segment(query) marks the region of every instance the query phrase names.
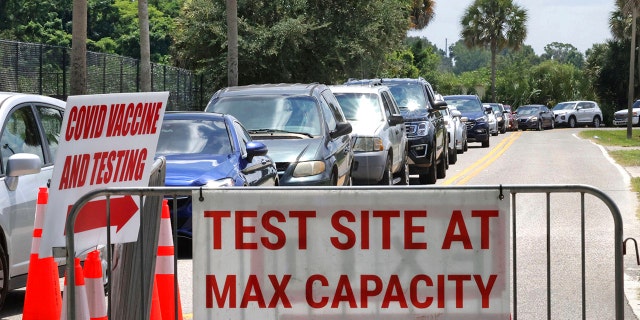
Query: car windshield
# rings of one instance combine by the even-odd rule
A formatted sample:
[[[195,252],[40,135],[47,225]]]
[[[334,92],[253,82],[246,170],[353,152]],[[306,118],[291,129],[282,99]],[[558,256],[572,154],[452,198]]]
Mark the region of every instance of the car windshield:
[[[334,93],[344,113],[347,120],[352,121],[383,121],[379,100],[377,95],[373,93]]]
[[[394,83],[388,82],[384,84],[386,84],[389,88],[393,95],[400,109],[408,110],[427,109],[428,104],[425,98],[424,90],[420,84],[406,83],[401,84],[399,83]]]
[[[453,106],[462,113],[471,112],[481,112],[483,107],[476,99],[472,99],[449,98],[445,97],[445,101],[446,101],[448,105]]]
[[[554,106],[552,110],[556,111],[563,110],[570,110],[574,109],[575,103],[572,103],[566,102],[564,103],[560,103],[555,106]]]
[[[220,97],[212,103],[212,111],[234,115],[245,127],[248,131],[267,130],[283,131],[297,133],[302,133],[314,136],[321,135],[322,131],[320,112],[316,102],[312,97],[308,96],[262,95],[254,95],[250,96],[240,96]]]
[[[521,107],[517,109],[516,112],[519,115],[532,115],[537,113],[538,112],[538,108],[536,107]]]
[[[159,156],[177,154],[228,154],[232,152],[231,142],[224,121],[199,120],[185,119],[164,120],[162,126],[155,154]]]

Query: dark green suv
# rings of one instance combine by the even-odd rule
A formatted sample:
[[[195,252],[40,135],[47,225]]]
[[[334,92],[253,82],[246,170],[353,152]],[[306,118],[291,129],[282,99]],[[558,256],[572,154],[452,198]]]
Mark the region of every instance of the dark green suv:
[[[420,184],[435,184],[437,180],[445,177],[448,164],[448,148],[446,127],[440,110],[447,107],[446,101],[436,101],[434,91],[429,82],[422,78],[384,78],[379,79],[350,80],[345,84],[349,85],[376,82],[388,86],[398,104],[405,123],[405,127],[409,145],[410,173],[419,175]]]

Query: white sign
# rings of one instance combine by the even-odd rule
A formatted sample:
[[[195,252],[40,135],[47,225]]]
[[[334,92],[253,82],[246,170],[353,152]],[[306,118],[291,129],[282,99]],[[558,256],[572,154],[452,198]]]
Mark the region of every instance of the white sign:
[[[496,190],[427,190],[415,188],[395,188],[303,190],[284,188],[280,190],[230,189],[203,190],[204,201],[198,201],[200,190],[193,193],[194,236],[193,243],[194,319],[432,319],[510,319],[509,279],[509,196],[501,201]]]
[[[141,92],[116,94],[68,96],[49,193],[50,195],[45,214],[45,221],[39,255],[43,257],[52,256],[52,247],[62,247],[66,246],[65,231],[65,222],[72,205],[82,196],[91,191],[111,187],[144,187],[148,185],[163,117],[169,92]],[[79,253],[98,245],[107,243],[106,201],[102,198],[93,200],[83,207],[77,217],[74,228],[75,238],[75,252]],[[136,241],[139,227],[139,203],[130,196],[122,197],[113,196],[110,203],[111,241],[117,243]]]

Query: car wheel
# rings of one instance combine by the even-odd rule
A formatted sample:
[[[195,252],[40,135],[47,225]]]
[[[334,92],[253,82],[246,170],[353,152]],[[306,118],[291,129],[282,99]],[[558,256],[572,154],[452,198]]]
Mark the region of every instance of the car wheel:
[[[537,131],[542,131],[543,129],[543,125],[541,120],[539,119],[537,123]]]
[[[482,147],[485,148],[489,147],[490,145],[490,141],[489,137],[486,141],[482,141]]]
[[[441,179],[446,177],[446,172],[448,164],[448,147],[445,147],[439,163],[438,164],[436,168],[437,179]]]
[[[437,180],[436,171],[436,163],[435,152],[431,152],[431,161],[432,165],[427,169],[427,173],[421,173],[419,176],[419,182],[422,184],[435,184]]]
[[[410,183],[410,178],[409,165],[407,159],[405,159],[403,167],[398,174],[400,180],[398,184],[401,185],[409,185]]]
[[[596,128],[600,127],[600,118],[596,116],[595,118],[594,116],[593,125]]]
[[[468,143],[466,139],[465,140],[463,146],[463,152],[469,151],[468,150]]]
[[[449,163],[450,164],[455,164],[457,161],[457,153],[458,153],[456,149],[455,148],[452,150],[450,149],[448,154],[449,158],[448,157]]]
[[[576,126],[576,119],[574,117],[570,117],[568,121],[568,126],[571,128],[575,128]]]
[[[551,129],[555,129],[555,120],[552,119],[551,122]]]
[[[8,258],[5,252],[5,248],[0,245],[0,276],[2,277],[0,280],[0,309],[2,309],[4,303],[9,291],[9,273]]]
[[[377,183],[380,185],[391,185],[393,184],[392,163],[391,156],[390,154],[387,158],[384,170],[382,179]]]

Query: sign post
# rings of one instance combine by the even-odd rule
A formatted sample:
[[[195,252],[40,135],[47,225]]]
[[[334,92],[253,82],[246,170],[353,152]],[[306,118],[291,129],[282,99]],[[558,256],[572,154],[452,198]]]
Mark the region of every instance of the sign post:
[[[432,319],[510,319],[509,278],[510,199],[499,200],[498,192],[485,190],[430,190],[407,188],[277,190],[232,189],[195,191],[192,199],[198,199],[201,191],[205,201],[194,201],[194,253],[194,319]]]
[[[69,210],[80,197],[93,190],[109,187],[146,187],[148,183],[154,159],[157,142],[169,92],[143,92],[96,95],[70,96],[67,101],[49,194],[50,198],[46,211],[40,255],[44,257],[52,255],[52,247],[65,247],[65,222]],[[106,243],[107,235],[106,200],[95,199],[83,207],[77,217],[74,230],[75,236],[76,254]],[[110,230],[112,243],[131,242],[137,240],[139,225],[139,204],[130,196],[111,199]]]

